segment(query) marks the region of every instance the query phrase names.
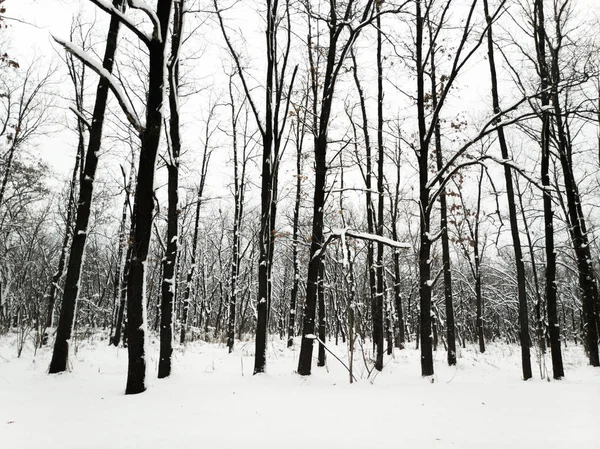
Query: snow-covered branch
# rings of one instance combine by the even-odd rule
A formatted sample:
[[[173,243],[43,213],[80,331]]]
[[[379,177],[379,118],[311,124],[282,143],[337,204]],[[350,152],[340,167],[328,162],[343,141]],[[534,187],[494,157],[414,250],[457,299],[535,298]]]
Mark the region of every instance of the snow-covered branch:
[[[113,6],[112,4],[105,0],[90,0],[93,4],[112,16],[116,17],[121,23],[131,31],[143,42],[148,46],[152,40],[151,36],[149,36],[141,30],[121,11]]]
[[[354,231],[349,229],[343,230],[333,230],[332,233],[337,236],[342,232],[344,231],[346,236],[362,240],[371,241],[383,244],[390,247],[401,249],[411,249],[412,247],[411,243],[401,242],[392,239],[377,235],[368,233]]]
[[[527,112],[516,117],[501,121],[504,115],[515,110],[522,104],[530,98],[526,96],[508,108],[493,115],[488,120],[481,129],[478,134],[466,143],[458,150],[454,154],[436,174],[431,178],[427,184],[427,188],[431,189],[436,184],[442,181],[446,174],[456,162],[469,148],[482,139],[492,133],[497,132],[499,128],[505,127],[525,119],[531,118],[537,115],[533,112]]]
[[[68,108],[71,110],[86,127],[89,130],[91,128],[91,124],[90,123],[87,119],[80,111],[73,107]]]
[[[144,0],[128,0],[128,5],[133,9],[137,9],[144,12],[149,18],[153,24],[154,30],[153,38],[160,42],[162,38],[161,37],[161,29],[160,22],[156,13]]]
[[[144,131],[144,126],[139,119],[135,110],[132,104],[120,85],[117,79],[97,61],[93,59],[84,51],[79,47],[68,41],[63,40],[55,36],[52,36],[55,41],[69,52],[78,58],[83,63],[92,70],[107,81],[111,90],[117,99],[130,124],[140,133]]]
[[[361,240],[371,241],[381,243],[387,246],[399,249],[411,249],[413,245],[403,242],[399,242],[395,240],[373,234],[355,231],[345,228],[342,229],[333,229],[325,242],[320,249],[315,252],[313,259],[320,257],[325,252],[328,245],[335,239],[341,239],[343,247],[346,245],[346,237],[349,237]]]

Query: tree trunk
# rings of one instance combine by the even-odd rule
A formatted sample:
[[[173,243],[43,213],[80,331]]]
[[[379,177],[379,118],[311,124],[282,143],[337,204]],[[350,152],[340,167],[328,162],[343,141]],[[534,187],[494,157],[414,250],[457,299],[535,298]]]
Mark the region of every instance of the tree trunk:
[[[48,336],[47,329],[52,327],[57,290],[59,289],[59,282],[63,275],[67,257],[68,245],[72,235],[73,217],[75,210],[75,203],[77,183],[81,159],[84,153],[83,131],[80,127],[79,139],[75,163],[69,187],[69,194],[66,211],[67,213],[65,229],[56,273],[52,277],[48,298],[47,313],[45,323],[45,327],[41,341],[43,345],[47,344]]]
[[[325,201],[326,161],[327,142],[325,134],[315,138],[315,188],[313,202],[313,219],[312,232],[306,289],[306,300],[304,308],[302,340],[298,368],[298,374],[303,375],[311,375],[313,342],[314,342],[318,276],[321,257],[320,250],[323,243],[323,213]]]
[[[231,83],[229,89],[231,105],[231,110],[234,165],[234,219],[232,237],[231,282],[229,304],[228,329],[228,336],[227,343],[230,354],[233,350],[235,337],[235,328],[236,308],[238,297],[238,279],[240,272],[240,244],[241,242],[239,230],[243,214],[243,210],[246,160],[244,156],[242,172],[240,179],[239,167],[237,137],[237,120],[232,89]]]
[[[163,272],[161,294],[161,302],[160,347],[158,369],[158,378],[168,377],[171,373],[171,365],[173,333],[173,307],[177,283],[177,266],[179,243],[178,229],[179,225],[179,198],[178,194],[179,182],[179,159],[181,151],[180,119],[179,110],[179,54],[182,37],[182,25],[184,2],[174,2],[174,18],[171,54],[168,66],[169,96],[170,117],[169,124],[170,146],[167,160],[168,184],[167,239],[165,255],[162,262],[163,266]]]
[[[518,226],[514,189],[511,169],[508,165],[504,165],[504,171],[508,202],[511,231],[517,275],[519,311],[519,336],[521,352],[523,379],[527,380],[532,377],[530,350],[530,345],[526,289],[525,270]],[[495,115],[501,112],[499,101],[498,85],[494,55],[494,44],[492,30],[492,20],[489,14],[488,1],[484,0],[484,7],[488,29],[487,41],[488,45],[488,57],[492,88],[492,101]],[[509,160],[509,153],[503,127],[498,127],[498,138],[501,151],[501,155],[504,160]]]
[[[321,258],[321,262],[319,268],[318,293],[318,309],[319,321],[318,332],[320,341],[318,348],[318,361],[317,366],[321,367],[325,365],[325,361],[326,359],[324,343],[326,339],[326,322],[325,299],[325,288],[324,284],[325,280],[325,272],[323,258]]]
[[[145,349],[146,317],[145,302],[145,266],[149,248],[154,212],[154,182],[156,158],[159,144],[163,118],[162,110],[165,99],[163,86],[166,67],[165,51],[173,0],[158,0],[156,14],[160,23],[160,38],[156,37],[151,40],[149,46],[149,80],[147,100],[146,127],[141,134],[141,147],[133,213],[133,224],[134,228],[131,265],[129,274],[127,302],[128,322],[127,330],[128,338],[128,370],[126,394],[137,394],[146,390],[145,379],[146,370]]]
[[[101,148],[102,132],[109,88],[109,83],[105,78],[100,78],[97,88],[91,127],[89,133],[89,141],[84,164],[83,175],[80,179],[79,196],[74,232],[71,244],[61,310],[51,363],[49,369],[50,374],[62,372],[67,369],[69,350],[69,343],[74,323],[77,300],[90,214],[93,190],[93,184],[96,173],[99,152]],[[112,72],[117,44],[119,28],[119,21],[115,17],[111,17],[103,61],[103,67],[110,73]],[[124,0],[114,0],[113,4],[116,8],[123,9]]]
[[[420,0],[416,5],[416,55],[417,77],[417,98],[419,141],[420,153],[418,157],[419,171],[419,197],[420,221],[419,279],[420,315],[419,327],[421,356],[421,370],[422,376],[429,376],[434,374],[432,345],[431,294],[432,287],[431,272],[431,256],[430,223],[431,219],[429,211],[430,191],[428,184],[429,141],[426,136],[425,101],[423,47],[423,19]]]
[[[312,80],[313,100],[313,111],[316,111],[317,100],[322,107],[319,114],[314,113],[314,126],[315,182],[313,200],[313,218],[306,290],[306,299],[304,309],[302,339],[297,372],[301,375],[311,375],[313,345],[314,340],[318,274],[322,253],[324,218],[326,176],[327,172],[327,136],[337,76],[342,66],[343,62],[359,32],[354,30],[339,52],[338,39],[342,30],[347,26],[338,22],[335,2],[330,4],[329,18],[329,43],[322,85],[322,95],[319,102],[317,94],[319,84],[315,79],[316,67],[312,58],[312,52],[309,50],[310,65],[313,76]],[[362,21],[366,21],[373,3],[369,2],[365,7],[362,14]]]
[[[287,347],[293,347],[293,338],[295,334],[296,313],[297,301],[300,283],[300,278],[298,254],[299,224],[300,207],[301,203],[302,165],[302,151],[304,135],[304,125],[300,126],[300,120],[297,125],[296,138],[296,189],[294,206],[292,244],[293,281],[291,292],[288,328],[288,336]]]
[[[135,169],[134,162],[134,154],[132,151],[132,156],[129,179],[125,189],[125,197],[123,205],[119,235],[119,247],[117,253],[117,259],[116,264],[113,297],[114,304],[117,304],[117,310],[115,316],[115,331],[109,342],[117,348],[121,339],[122,321],[124,313],[126,295],[123,291],[123,285],[126,274],[124,270],[122,272],[123,264],[123,253],[125,248],[128,248],[126,255],[128,259],[131,255],[129,250],[130,245],[126,235],[127,216],[127,212],[130,207],[130,193],[133,185],[134,173]],[[125,264],[127,267],[128,261],[126,258]]]
[[[447,216],[447,200],[445,186],[440,186],[441,191],[439,195],[440,203],[440,225],[441,233],[443,274],[444,284],[444,297],[446,313],[447,337],[447,361],[449,366],[456,365],[456,343],[452,283],[452,278]],[[437,80],[436,73],[437,64],[435,58],[435,48],[430,52],[431,70],[432,100],[432,108],[435,110],[438,106]],[[441,138],[441,130],[438,118],[434,125],[435,146],[437,170],[440,171],[443,169],[443,162]]]
[[[371,234],[375,233],[375,214],[372,196],[372,152],[368,127],[368,118],[364,93],[358,75],[358,65],[354,53],[352,53],[353,65],[353,75],[359,97],[362,121],[362,128],[365,145],[365,171],[364,176],[366,192],[365,191],[367,216],[367,231]],[[371,308],[371,314],[374,320],[377,315],[377,274],[375,264],[374,246],[372,241],[367,241],[367,264],[369,288],[369,301]],[[376,346],[378,339],[375,334],[377,326],[373,320],[373,345]]]
[[[377,235],[383,238],[384,206],[384,153],[383,130],[383,93],[382,40],[381,19],[379,14],[376,19],[377,37],[377,73],[378,77],[377,100],[377,128],[378,162],[377,189],[378,193]],[[377,281],[373,322],[374,327],[373,332],[376,349],[376,354],[375,369],[379,371],[383,370],[384,336],[384,277],[383,262],[384,250],[383,241],[378,241],[377,249],[376,277]],[[376,9],[379,13],[379,7],[380,3],[376,1]]]
[[[558,152],[564,179],[565,191],[567,199],[567,212],[570,224],[570,233],[577,262],[583,314],[584,338],[584,344],[592,366],[600,366],[600,361],[598,347],[598,331],[596,325],[596,303],[598,299],[598,290],[595,278],[585,219],[581,204],[581,199],[578,186],[574,176],[571,143],[567,129],[568,123],[563,118],[563,112],[560,102],[561,81],[559,62],[559,53],[561,49],[562,37],[550,52],[551,62],[550,72],[551,86],[551,97],[554,113],[556,139],[558,143]],[[553,320],[556,316],[556,309],[553,305],[548,308],[552,308]],[[556,23],[558,30],[561,24]]]
[[[399,250],[395,249],[393,253],[394,273],[394,295],[397,325],[396,346],[400,349],[404,349],[405,341],[405,327],[402,304],[402,295],[400,279],[401,279],[400,266],[400,255]],[[396,181],[393,204],[391,206],[391,224],[392,238],[396,241],[398,241],[397,221],[398,217],[398,211],[400,198],[401,166],[401,153],[400,146],[398,143],[397,148],[397,155],[398,159],[395,161],[396,169]]]

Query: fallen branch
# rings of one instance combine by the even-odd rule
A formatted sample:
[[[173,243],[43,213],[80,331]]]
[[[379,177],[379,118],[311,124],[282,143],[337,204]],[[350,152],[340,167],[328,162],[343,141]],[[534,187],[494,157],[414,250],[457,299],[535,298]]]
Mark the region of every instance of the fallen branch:
[[[347,365],[336,355],[326,346],[324,342],[319,339],[316,335],[314,335],[314,339],[318,341],[322,346],[323,344],[324,349],[328,352],[343,365],[352,377],[355,382],[357,382],[357,380],[353,373],[352,373]]]

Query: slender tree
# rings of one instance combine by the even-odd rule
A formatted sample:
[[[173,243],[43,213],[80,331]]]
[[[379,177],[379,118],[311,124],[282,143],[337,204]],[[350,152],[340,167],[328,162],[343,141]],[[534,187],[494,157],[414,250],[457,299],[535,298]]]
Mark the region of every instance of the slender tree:
[[[512,168],[508,165],[504,165],[504,173],[507,196],[512,241],[516,267],[519,309],[519,337],[521,349],[522,371],[523,379],[527,380],[532,377],[530,347],[525,269],[520,238],[512,172]],[[492,26],[493,20],[489,9],[488,0],[483,0],[484,10],[488,29],[487,30],[488,59],[491,79],[492,103],[496,114],[501,112],[495,60],[493,30]],[[508,161],[510,158],[508,145],[503,126],[499,126],[497,130],[498,138],[502,159]]]
[[[271,302],[271,270],[274,248],[277,196],[277,187],[278,169],[285,129],[289,114],[292,87],[297,70],[297,65],[292,74],[287,88],[286,79],[289,75],[288,61],[291,45],[290,0],[285,1],[285,11],[283,17],[279,14],[279,0],[266,0],[266,57],[267,55],[264,106],[264,118],[261,117],[248,85],[247,78],[238,54],[233,47],[225,28],[221,11],[217,1],[213,0],[221,31],[229,51],[233,59],[247,99],[256,121],[262,141],[261,188],[261,220],[259,236],[258,290],[257,305],[257,328],[256,332],[254,374],[261,373],[266,370],[266,350],[269,310]],[[282,20],[287,20],[286,42],[283,52],[278,48],[278,35]]]
[[[303,108],[302,117],[298,116],[299,110],[296,111],[297,119],[294,124],[294,137],[296,149],[296,185],[292,231],[292,254],[293,274],[288,325],[288,337],[287,346],[292,348],[295,332],[297,303],[300,284],[299,251],[299,230],[300,212],[302,193],[302,167],[303,147],[306,131],[307,103],[310,95],[306,94]]]
[[[173,30],[171,38],[171,54],[167,66],[167,73],[169,84],[169,105],[170,115],[168,133],[170,143],[166,160],[168,176],[168,199],[166,252],[163,261],[163,271],[161,295],[160,353],[158,367],[158,378],[168,377],[171,373],[171,364],[173,332],[173,306],[176,295],[177,277],[177,264],[179,248],[179,161],[182,147],[180,128],[179,95],[179,62],[183,30],[183,19],[185,12],[185,0],[180,0],[174,3],[173,24]]]
[[[210,126],[214,117],[215,105],[213,105],[210,110],[206,124],[200,169],[199,181],[196,192],[196,197],[193,230],[192,241],[190,252],[190,262],[186,278],[181,318],[180,344],[184,344],[186,340],[190,302],[192,295],[192,291],[197,269],[198,244],[198,240],[200,228],[200,215],[204,192],[210,160],[212,155],[212,149],[210,142],[214,129]]]
[[[576,257],[583,313],[585,345],[592,366],[600,366],[600,359],[598,345],[598,333],[596,315],[596,305],[598,301],[598,289],[595,277],[586,221],[582,208],[580,191],[575,176],[574,169],[572,139],[568,121],[561,99],[561,93],[563,89],[563,83],[571,81],[563,79],[560,65],[565,43],[564,24],[571,4],[569,0],[554,3],[553,17],[555,30],[554,41],[549,47],[549,60],[550,97],[553,110],[554,124],[553,128],[559,162],[563,172],[564,186],[570,227],[569,228],[573,249]],[[549,313],[555,314],[554,310],[549,309]]]
[[[234,210],[232,238],[231,270],[229,300],[228,301],[229,309],[228,320],[227,343],[229,349],[229,353],[233,352],[235,338],[236,310],[239,294],[239,282],[241,263],[241,234],[240,230],[244,211],[244,200],[246,172],[246,146],[244,145],[241,164],[242,168],[240,169],[237,129],[238,118],[241,110],[236,111],[233,93],[233,84],[230,77],[229,88],[229,95],[231,111],[234,178],[233,186],[234,194]]]
[[[123,321],[126,303],[126,294],[127,290],[126,281],[130,265],[131,249],[131,226],[128,234],[126,230],[127,226],[127,219],[131,212],[131,196],[135,175],[135,155],[132,151],[130,167],[129,178],[124,187],[124,198],[121,217],[116,265],[114,279],[113,299],[116,305],[115,323],[114,332],[111,338],[111,344],[118,348],[123,331]],[[125,259],[122,258],[125,254]]]
[[[318,276],[324,241],[323,235],[327,163],[328,133],[336,84],[340,73],[354,42],[364,28],[373,23],[376,17],[385,11],[376,14],[372,0],[358,8],[354,1],[350,0],[344,6],[330,1],[328,17],[318,17],[327,23],[329,32],[325,63],[325,70],[322,78],[317,83],[313,82],[312,90],[314,94],[320,92],[319,109],[315,116],[316,126],[313,130],[315,162],[315,180],[313,200],[313,214],[304,315],[301,347],[297,372],[301,375],[311,375],[317,299]],[[305,5],[309,17],[314,17],[315,13],[308,2]],[[314,72],[317,68],[309,51],[310,70]],[[346,25],[352,20],[356,20],[356,25],[348,31]],[[386,9],[385,13],[394,12]]]
[[[45,323],[45,329],[42,336],[41,343],[45,345],[48,339],[47,329],[53,326],[54,311],[57,292],[60,289],[59,284],[64,274],[68,250],[69,243],[72,237],[73,227],[73,220],[75,212],[75,203],[77,195],[77,190],[78,178],[80,171],[81,162],[85,152],[85,122],[83,112],[83,98],[85,87],[85,65],[78,70],[75,63],[75,58],[71,55],[67,55],[66,60],[70,79],[73,85],[74,91],[74,106],[77,113],[77,126],[78,142],[76,150],[75,163],[73,167],[69,189],[66,211],[65,228],[58,262],[56,271],[52,278],[48,298],[47,313]],[[73,23],[71,29],[71,38],[73,40],[76,28],[81,29],[81,24]]]
[[[377,14],[375,23],[377,30],[377,48],[376,52],[377,62],[377,145],[378,149],[377,180],[378,203],[376,234],[383,238],[384,222],[384,154],[383,127],[384,120],[383,113],[384,90],[383,92],[383,67],[382,44],[381,15]],[[382,239],[377,244],[376,279],[377,277],[376,297],[373,320],[373,332],[376,349],[376,354],[375,369],[379,371],[383,369],[384,335],[384,298],[385,294],[384,283],[384,245]],[[380,3],[376,1],[376,11],[380,13]]]
[[[446,191],[444,187],[441,187],[439,196],[440,206],[440,226],[442,250],[442,264],[444,287],[444,298],[446,313],[447,349],[447,359],[448,365],[452,366],[456,364],[456,344],[452,282],[452,274],[450,254],[450,248],[448,232],[447,203]],[[437,66],[436,58],[437,54],[437,48],[434,44],[429,52],[430,60],[431,96],[431,107],[435,110],[438,106],[438,91]],[[434,129],[436,166],[437,170],[442,170],[444,164],[443,160],[440,121],[438,116],[433,124]],[[432,24],[429,20],[428,23],[429,39],[435,40]]]
[[[69,343],[74,322],[85,248],[91,209],[92,198],[99,154],[101,148],[103,127],[110,83],[106,77],[101,77],[98,83],[95,102],[89,134],[89,138],[82,175],[79,181],[79,196],[74,230],[69,253],[69,259],[62,301],[61,311],[49,373],[56,373],[66,371],[69,353]],[[117,46],[120,24],[119,19],[113,15],[110,21],[103,60],[102,67],[108,74],[112,73]],[[119,11],[124,11],[124,0],[114,0],[112,7]]]

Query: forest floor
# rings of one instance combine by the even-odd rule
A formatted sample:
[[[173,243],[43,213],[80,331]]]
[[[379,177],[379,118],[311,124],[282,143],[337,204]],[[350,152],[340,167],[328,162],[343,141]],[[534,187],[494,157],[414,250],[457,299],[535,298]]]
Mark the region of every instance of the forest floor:
[[[267,375],[252,376],[254,342],[240,342],[232,355],[224,345],[196,342],[175,350],[173,376],[162,380],[156,378],[158,347],[156,340],[149,342],[147,392],[134,396],[124,396],[128,351],[107,346],[105,338],[76,342],[77,352],[71,359],[72,371],[61,375],[46,374],[52,349],[46,348],[35,353],[27,346],[20,358],[16,357],[15,334],[0,338],[0,440],[4,448],[116,449],[243,448],[292,449],[299,448],[358,449],[407,448],[413,449],[472,448],[582,449],[597,447],[600,416],[600,370],[587,365],[581,346],[569,345],[564,352],[566,378],[560,381],[541,380],[538,360],[533,350],[534,380],[521,381],[520,350],[515,346],[491,344],[482,356],[474,345],[460,350],[458,366],[447,367],[443,349],[436,353],[434,381],[420,377],[419,354],[414,345],[387,358],[383,373],[368,377],[361,351],[357,351],[356,376],[359,381],[350,386],[346,369],[330,355],[326,367],[317,368],[315,360],[312,377],[301,377],[294,373],[299,349],[288,350],[282,340],[269,343]],[[346,362],[345,345],[331,344],[333,350]],[[549,353],[544,361],[551,371]]]

